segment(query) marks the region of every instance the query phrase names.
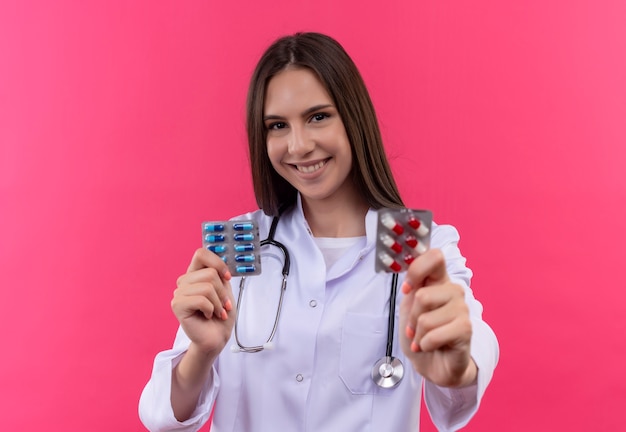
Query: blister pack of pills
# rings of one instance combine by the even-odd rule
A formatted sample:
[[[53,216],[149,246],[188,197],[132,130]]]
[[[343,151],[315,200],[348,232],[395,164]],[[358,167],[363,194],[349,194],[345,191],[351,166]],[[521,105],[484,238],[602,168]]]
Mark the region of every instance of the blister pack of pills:
[[[378,214],[376,251],[376,271],[396,273],[405,271],[415,258],[427,251],[430,246],[430,238],[432,223],[432,212],[428,210],[400,209],[379,209]]]
[[[258,227],[254,221],[248,220],[238,220],[236,221],[211,221],[202,223],[202,237],[203,247],[217,254],[227,264],[230,271],[233,276],[248,276],[261,274],[260,245]]]

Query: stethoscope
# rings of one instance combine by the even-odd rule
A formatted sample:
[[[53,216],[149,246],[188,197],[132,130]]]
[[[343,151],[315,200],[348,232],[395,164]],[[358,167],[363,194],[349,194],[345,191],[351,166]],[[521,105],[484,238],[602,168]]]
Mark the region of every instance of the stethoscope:
[[[389,308],[388,327],[385,356],[378,360],[374,365],[371,372],[372,380],[382,388],[392,388],[398,385],[404,374],[404,368],[402,362],[392,355],[395,318],[395,307],[397,295],[397,286],[398,274],[393,272],[392,276]],[[235,321],[234,332],[236,344],[231,347],[231,351],[236,352],[254,353],[273,348],[273,341],[277,328],[282,308],[283,300],[287,285],[287,278],[290,268],[290,255],[285,245],[274,239],[279,217],[275,216],[272,221],[268,237],[260,242],[260,246],[274,246],[281,250],[284,260],[282,271],[282,279],[280,296],[272,329],[265,343],[255,346],[247,346],[241,343],[238,336],[238,315]],[[237,302],[237,310],[239,311],[242,302],[246,277],[241,277]]]

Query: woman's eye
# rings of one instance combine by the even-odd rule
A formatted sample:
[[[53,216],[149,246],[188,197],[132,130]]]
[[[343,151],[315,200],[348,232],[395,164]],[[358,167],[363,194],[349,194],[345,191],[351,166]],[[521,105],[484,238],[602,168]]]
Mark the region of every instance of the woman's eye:
[[[283,122],[275,122],[267,125],[267,129],[270,130],[277,130],[282,129],[286,127],[286,124]]]
[[[317,113],[312,116],[312,121],[317,122],[319,122],[323,120],[328,117],[329,117],[329,115],[324,113]]]

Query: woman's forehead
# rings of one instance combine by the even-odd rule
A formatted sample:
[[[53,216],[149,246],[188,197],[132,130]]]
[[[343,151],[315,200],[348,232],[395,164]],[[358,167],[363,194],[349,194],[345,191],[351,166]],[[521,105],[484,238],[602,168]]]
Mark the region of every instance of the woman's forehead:
[[[332,99],[319,79],[312,70],[301,68],[288,68],[273,76],[268,83],[266,90],[264,109],[264,115],[279,115],[281,111],[285,111],[293,109],[305,109],[315,105],[332,104]]]

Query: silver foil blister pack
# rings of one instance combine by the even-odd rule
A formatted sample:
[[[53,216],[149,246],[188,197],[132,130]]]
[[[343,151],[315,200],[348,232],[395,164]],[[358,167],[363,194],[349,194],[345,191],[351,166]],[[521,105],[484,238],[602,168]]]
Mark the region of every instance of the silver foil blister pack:
[[[204,248],[213,252],[219,256],[227,265],[230,271],[233,276],[248,276],[261,274],[260,243],[258,225],[253,220],[236,220],[234,221],[211,221],[202,223],[202,243]]]
[[[405,209],[379,209],[378,216],[376,246],[376,272],[384,272],[397,273],[407,270],[408,266],[420,255],[427,251],[430,247],[430,241],[432,225],[432,212],[428,210]]]

